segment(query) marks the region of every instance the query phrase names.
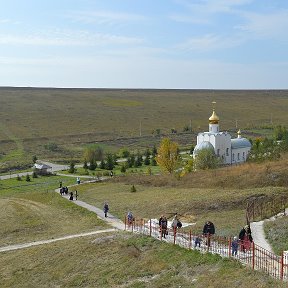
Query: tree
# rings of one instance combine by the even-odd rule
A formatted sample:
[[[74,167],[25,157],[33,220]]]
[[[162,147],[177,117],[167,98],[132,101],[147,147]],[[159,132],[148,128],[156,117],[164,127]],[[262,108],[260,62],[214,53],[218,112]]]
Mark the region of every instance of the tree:
[[[161,141],[160,145],[156,159],[157,164],[159,165],[162,170],[166,171],[171,174],[172,174],[179,164],[179,160],[178,145],[176,142],[172,142],[169,138],[165,138]]]
[[[106,166],[105,168],[108,170],[113,170],[114,166],[115,168],[114,163],[114,159],[112,154],[110,153],[109,152],[106,156],[106,163],[105,167]]]
[[[203,170],[212,169],[216,168],[220,163],[220,160],[216,155],[213,149],[201,149],[197,154],[194,161],[194,168]]]
[[[124,163],[121,167],[120,171],[123,173],[127,172],[126,171],[126,166]]]
[[[72,161],[70,164],[68,172],[73,174],[74,173],[76,172],[75,165],[76,164]]]
[[[122,148],[119,152],[120,157],[124,158],[128,158],[130,154],[130,153],[127,148]]]
[[[144,160],[144,164],[146,165],[150,165],[150,159],[151,153],[149,149],[150,148],[147,148],[144,154],[145,159]]]
[[[32,181],[31,180],[29,174],[27,174],[26,177],[26,179],[24,179],[28,182]]]
[[[36,163],[37,159],[38,160],[36,155],[35,154],[32,158],[33,163]]]
[[[102,159],[100,163],[99,169],[100,168],[101,169],[105,169],[106,165],[105,161]]]
[[[130,155],[127,159],[127,166],[130,168],[134,166],[135,164],[135,155],[134,154],[130,154]]]
[[[94,161],[94,162],[103,160],[104,158],[104,152],[102,147],[97,145],[91,145],[87,147],[86,148],[84,151],[84,159],[88,162],[90,163]]]
[[[86,171],[88,168],[88,166],[86,158],[84,161],[83,167]]]
[[[135,160],[134,167],[136,168],[142,166],[143,160],[142,156],[138,150],[138,152]]]
[[[94,171],[97,167],[97,163],[94,159],[90,162],[89,166],[89,170]]]

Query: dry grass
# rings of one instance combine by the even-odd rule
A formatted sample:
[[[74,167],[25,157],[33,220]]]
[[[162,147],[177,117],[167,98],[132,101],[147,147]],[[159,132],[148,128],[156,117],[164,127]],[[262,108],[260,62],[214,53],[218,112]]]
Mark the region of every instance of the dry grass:
[[[24,193],[15,194],[15,196],[3,197],[0,198],[0,217],[1,221],[0,240],[0,246],[10,245],[14,244],[40,240],[44,240],[58,237],[101,229],[107,227],[103,222],[99,220],[95,214],[75,205],[53,192],[28,192]]]
[[[105,242],[98,243],[100,235],[58,242],[51,244],[17,251],[1,253],[0,262],[0,269],[1,287],[44,287],[124,287],[188,287],[234,287],[244,286],[248,288],[256,287],[267,288],[273,287],[278,288],[285,286],[279,282],[272,280],[267,275],[249,270],[234,261],[227,260],[208,254],[202,254],[196,251],[189,251],[170,244],[161,243],[155,239],[127,234],[120,233],[113,237],[107,238]]]
[[[126,183],[137,184],[160,187],[199,188],[207,188],[209,189],[217,187],[218,188],[231,189],[229,188],[238,189],[269,187],[287,187],[288,183],[288,153],[282,155],[281,159],[277,161],[269,161],[257,164],[248,162],[237,166],[229,166],[222,168],[212,170],[198,171],[190,173],[184,176],[180,181],[170,175],[158,175],[143,177],[140,175],[134,175],[126,177],[123,181]],[[122,182],[122,178],[118,178],[118,181]]]
[[[170,133],[172,128],[180,131],[191,122],[194,133],[207,129],[209,117],[211,113],[211,101],[217,100],[217,111],[221,120],[221,130],[231,129],[235,132],[235,122],[236,118],[240,128],[247,131],[252,128],[270,124],[272,114],[274,124],[287,123],[287,114],[285,110],[288,103],[288,91],[242,91],[178,90],[129,90],[87,89],[57,89],[23,88],[0,88],[0,112],[2,121],[0,128],[0,160],[8,162],[12,165],[31,162],[32,156],[36,154],[39,158],[70,161],[72,159],[81,159],[83,146],[88,143],[103,142],[107,149],[116,150],[120,147],[126,146],[133,149],[150,147],[159,143],[159,137],[152,136],[152,131],[158,129],[163,133]],[[189,133],[181,136],[174,136],[181,145],[190,145],[196,141],[196,134]],[[50,142],[58,143],[60,149],[54,153],[44,149],[44,145]],[[141,123],[141,134],[146,137],[139,137]],[[257,104],[257,115],[254,111]]]

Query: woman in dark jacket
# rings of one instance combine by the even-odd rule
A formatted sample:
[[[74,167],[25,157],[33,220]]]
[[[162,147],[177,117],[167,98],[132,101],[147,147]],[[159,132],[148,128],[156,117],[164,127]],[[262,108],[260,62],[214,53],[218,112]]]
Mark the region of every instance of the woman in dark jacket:
[[[245,252],[244,253],[251,248],[251,243],[253,242],[252,233],[249,225],[245,225],[241,230],[239,234],[239,238],[241,246],[240,247],[241,251]]]
[[[208,247],[210,246],[210,242],[211,236],[213,236],[215,233],[215,228],[214,224],[210,221],[207,221],[204,226],[203,229],[203,234],[207,239],[206,243],[208,246]]]

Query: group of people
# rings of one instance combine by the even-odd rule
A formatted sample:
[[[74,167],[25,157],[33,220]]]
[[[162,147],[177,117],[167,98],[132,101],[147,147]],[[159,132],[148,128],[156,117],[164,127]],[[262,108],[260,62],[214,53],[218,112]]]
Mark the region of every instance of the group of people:
[[[63,186],[62,188],[62,183],[60,189],[60,194],[61,196],[65,194],[67,195],[69,191],[67,186]]]
[[[240,251],[245,252],[250,250],[253,240],[251,230],[249,225],[245,225],[241,230],[238,237],[234,235],[233,241],[231,241],[232,255],[236,256],[238,252],[238,248],[240,247]],[[202,236],[194,236],[194,247],[201,247],[202,240],[206,239],[205,244],[209,247],[211,243],[211,238],[215,233],[215,226],[211,221],[207,221],[203,227]],[[161,238],[165,238],[168,234],[168,221],[166,216],[161,215],[158,222],[160,231]],[[182,224],[176,212],[172,220],[171,227],[174,231],[177,229],[182,227]],[[131,211],[129,211],[126,216],[128,226],[132,225],[135,219]],[[109,206],[107,201],[104,203],[103,210],[105,218],[109,217],[108,216]],[[68,187],[61,187],[60,192],[64,190],[66,194],[68,193]],[[70,192],[70,200],[73,200],[73,192]],[[78,194],[77,189],[75,192],[76,201],[77,200]],[[67,193],[66,192],[66,188],[67,188]]]
[[[70,193],[69,192],[69,190],[67,186],[64,186],[60,188],[60,195],[63,196],[64,194],[67,195],[69,193],[69,200],[74,200],[74,195],[72,191]],[[75,199],[78,200],[78,192],[79,191],[75,190]]]
[[[251,229],[249,225],[245,225],[240,231],[239,236],[234,236],[232,241],[231,242],[232,256],[236,256],[240,246],[240,251],[244,253],[250,250],[251,248],[251,244],[253,240]],[[214,224],[210,221],[207,221],[204,226],[203,229],[203,235],[206,239],[206,243],[209,247],[211,238],[215,233],[215,228]],[[203,240],[200,236],[196,236],[194,240],[195,240],[195,246],[193,247],[200,247]]]
[[[73,193],[71,190],[69,200],[72,200],[73,202],[74,198]],[[75,200],[78,200],[78,192],[79,191],[75,190]]]
[[[232,256],[236,256],[240,246],[240,251],[244,253],[250,250],[251,244],[253,241],[251,229],[249,225],[245,225],[241,230],[238,237],[234,236],[233,240],[231,242]],[[202,240],[205,240],[205,244],[209,247],[211,244],[211,239],[215,233],[215,225],[211,221],[207,221],[203,227],[202,235],[196,236],[194,238],[194,247],[201,247]],[[166,235],[168,235],[168,222],[166,216],[162,215],[159,220],[159,224],[160,232],[161,237],[166,238]],[[175,229],[183,227],[179,219],[176,212],[172,220],[171,228]]]

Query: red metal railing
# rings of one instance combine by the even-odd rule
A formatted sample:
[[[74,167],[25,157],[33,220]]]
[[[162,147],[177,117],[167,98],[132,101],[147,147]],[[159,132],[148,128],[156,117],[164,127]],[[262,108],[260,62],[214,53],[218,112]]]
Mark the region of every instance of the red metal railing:
[[[175,244],[187,249],[198,250],[204,252],[209,252],[213,254],[217,254],[223,257],[228,257],[236,259],[242,263],[256,270],[262,270],[274,278],[288,281],[288,255],[283,254],[279,256],[257,245],[252,242],[250,249],[245,249],[245,251],[241,251],[241,244],[239,241],[239,246],[236,254],[232,255],[231,238],[224,237],[213,235],[206,237],[202,235],[193,235],[192,231],[186,231],[182,228],[175,228],[177,229],[168,228],[163,231],[156,221],[151,219],[134,219],[132,223],[128,223],[127,218],[125,218],[125,230],[150,236],[160,240]]]

